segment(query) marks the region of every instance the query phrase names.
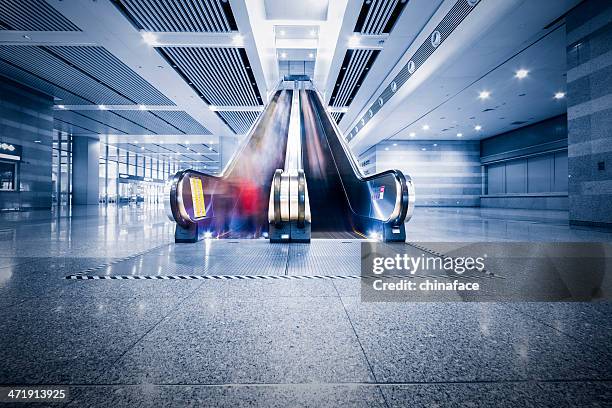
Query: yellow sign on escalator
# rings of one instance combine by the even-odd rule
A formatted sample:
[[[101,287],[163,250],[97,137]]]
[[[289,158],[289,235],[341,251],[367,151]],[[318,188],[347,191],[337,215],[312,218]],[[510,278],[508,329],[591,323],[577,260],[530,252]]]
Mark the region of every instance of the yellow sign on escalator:
[[[206,216],[206,210],[202,182],[201,178],[194,178],[190,178],[190,182],[192,198],[194,214],[194,218],[201,218]]]

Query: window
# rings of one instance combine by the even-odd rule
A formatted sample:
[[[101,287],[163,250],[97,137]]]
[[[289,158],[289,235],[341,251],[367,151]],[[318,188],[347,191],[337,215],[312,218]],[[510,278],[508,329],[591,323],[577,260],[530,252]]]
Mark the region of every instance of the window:
[[[16,173],[17,167],[16,163],[5,162],[0,161],[0,191],[16,191]]]

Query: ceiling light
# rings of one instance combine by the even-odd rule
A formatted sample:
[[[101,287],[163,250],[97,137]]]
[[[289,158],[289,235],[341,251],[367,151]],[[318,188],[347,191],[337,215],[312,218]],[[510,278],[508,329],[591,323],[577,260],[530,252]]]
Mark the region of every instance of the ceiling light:
[[[99,110],[106,110],[107,108],[105,105],[101,104],[99,105],[98,106]]]
[[[425,130],[426,131],[430,129],[430,126],[427,124],[426,124],[422,126],[422,130]]]
[[[390,149],[387,147],[385,147],[385,151],[388,151]]]
[[[482,127],[481,125],[477,125],[473,128],[477,131],[479,131],[483,128]]]
[[[232,40],[234,45],[243,45],[244,41],[244,37],[241,34],[237,34],[233,36]]]
[[[348,44],[349,48],[351,48],[359,46],[360,43],[360,39],[358,35],[354,34],[349,38]]]
[[[140,149],[143,150],[144,150],[144,147],[142,145]]]
[[[517,71],[516,70],[515,76],[516,78],[521,79],[522,79],[528,76],[529,71],[525,69],[521,69]]]
[[[139,110],[143,110],[142,111],[146,110],[146,106],[144,105],[139,105]]]
[[[555,99],[561,99],[565,97],[565,93],[563,92],[556,92],[554,96]]]
[[[150,45],[154,45],[157,43],[157,39],[156,35],[150,32],[143,32],[142,35],[143,40],[148,44]]]
[[[488,91],[481,91],[479,94],[479,98],[485,100],[483,99],[488,99],[490,96],[490,92]]]
[[[397,146],[397,143],[393,143],[393,146]]]
[[[462,133],[457,133],[456,136],[458,137],[462,137],[463,136]]]
[[[433,146],[436,147],[438,146],[437,143],[434,143]]]
[[[136,144],[140,143],[136,140],[132,143]]]
[[[189,141],[185,141],[185,145],[186,143],[187,145],[191,143]]]
[[[287,59],[287,54],[286,52],[282,52],[281,54],[281,58],[285,59],[286,57]]]
[[[314,58],[314,53],[309,53],[309,58]]]
[[[316,30],[312,29],[311,31],[310,29],[310,36],[314,37],[314,35],[315,37],[317,33]]]
[[[64,105],[61,104],[56,106],[60,109],[65,109],[65,105]]]
[[[415,137],[416,135],[416,133],[414,132],[410,132],[409,136],[411,137]]]
[[[164,144],[164,141],[160,141],[159,144]]]

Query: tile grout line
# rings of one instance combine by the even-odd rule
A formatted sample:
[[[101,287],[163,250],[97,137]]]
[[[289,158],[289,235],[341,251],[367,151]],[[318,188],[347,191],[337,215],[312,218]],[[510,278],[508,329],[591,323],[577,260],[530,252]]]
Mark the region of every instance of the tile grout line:
[[[363,354],[371,374],[376,384],[378,382],[372,366],[368,358],[364,348],[358,335],[348,312],[340,294],[334,282],[332,280],[332,285],[333,285],[346,316],[350,326],[356,338],[360,348]],[[389,404],[385,395],[381,388],[377,387],[378,390],[387,408],[390,408]]]
[[[552,329],[557,332],[573,340],[582,345],[585,345],[592,349],[592,350],[600,352],[604,352],[605,354],[612,355],[610,351],[606,349],[601,349],[598,347],[594,346],[589,343],[583,341],[559,329],[536,317],[524,312],[517,308],[509,304],[509,307],[525,317]]]
[[[130,351],[145,337],[150,333],[164,321],[169,316],[188,299],[204,284],[203,282],[198,285],[191,291],[187,294],[180,300],[166,313],[142,335],[117,358],[108,366],[109,370],[111,368],[118,362]],[[103,373],[95,378],[96,380],[106,373]]]

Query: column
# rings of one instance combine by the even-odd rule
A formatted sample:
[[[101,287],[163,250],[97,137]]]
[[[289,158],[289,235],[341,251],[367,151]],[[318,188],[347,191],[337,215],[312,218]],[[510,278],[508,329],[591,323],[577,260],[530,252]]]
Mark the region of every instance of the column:
[[[100,145],[99,141],[88,137],[74,137],[72,144],[72,182],[73,204],[78,205],[97,205],[99,197],[99,167]]]
[[[612,3],[608,0],[587,0],[570,11],[566,18],[567,60],[568,159],[570,223],[577,225],[612,227],[612,152],[609,148],[612,144],[612,82],[609,78],[612,72],[612,26]]]

